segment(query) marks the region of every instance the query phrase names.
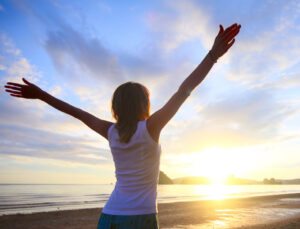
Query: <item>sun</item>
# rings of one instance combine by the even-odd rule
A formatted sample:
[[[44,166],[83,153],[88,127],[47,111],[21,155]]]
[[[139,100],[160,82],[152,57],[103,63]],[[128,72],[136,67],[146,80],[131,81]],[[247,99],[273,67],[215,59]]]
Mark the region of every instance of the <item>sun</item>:
[[[225,184],[226,180],[229,175],[226,173],[222,174],[220,171],[216,170],[215,173],[216,174],[212,174],[208,175],[208,177],[211,181],[212,184]]]
[[[192,165],[189,170],[191,174],[198,176],[204,176],[210,179],[213,184],[225,184],[226,180],[230,174],[240,174],[243,169],[239,161],[240,157],[236,156],[237,152],[229,149],[217,148],[210,148],[201,152],[193,153],[192,158]]]

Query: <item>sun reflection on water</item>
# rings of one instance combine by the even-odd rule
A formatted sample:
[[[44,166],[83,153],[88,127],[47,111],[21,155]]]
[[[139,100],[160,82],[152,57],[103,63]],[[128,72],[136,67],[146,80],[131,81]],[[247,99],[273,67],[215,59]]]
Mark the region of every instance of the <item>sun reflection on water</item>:
[[[218,220],[214,220],[216,221],[213,221],[213,225],[224,226],[228,225],[227,224],[226,222]]]
[[[231,185],[219,184],[211,184],[213,185],[208,185],[204,188],[206,188],[206,194],[207,196],[203,199],[210,200],[220,200],[225,199],[230,197],[229,195],[233,193],[234,193],[234,187],[230,186]],[[195,186],[195,192],[200,193],[198,194],[203,193],[203,187],[199,186]]]

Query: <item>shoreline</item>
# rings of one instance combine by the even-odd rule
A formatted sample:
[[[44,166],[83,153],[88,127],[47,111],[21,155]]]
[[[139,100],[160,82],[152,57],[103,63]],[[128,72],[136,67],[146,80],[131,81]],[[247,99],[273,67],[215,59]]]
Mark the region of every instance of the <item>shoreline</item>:
[[[158,203],[158,215],[160,228],[226,228],[236,228],[245,229],[252,225],[258,225],[250,227],[254,229],[266,228],[288,228],[286,229],[300,228],[300,193],[286,194],[240,198],[236,198],[219,200],[207,200],[191,201],[168,203]],[[28,228],[35,229],[46,228],[50,229],[55,228],[77,229],[84,228],[96,228],[101,212],[102,208],[91,208],[91,209],[65,210],[25,214],[5,215],[0,216],[0,228]]]

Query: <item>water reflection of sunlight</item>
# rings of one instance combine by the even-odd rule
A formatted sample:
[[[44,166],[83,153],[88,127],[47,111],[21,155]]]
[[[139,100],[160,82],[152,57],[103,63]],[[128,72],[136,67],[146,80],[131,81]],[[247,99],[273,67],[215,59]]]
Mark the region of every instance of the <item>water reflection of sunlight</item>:
[[[214,220],[216,221],[213,221],[213,225],[224,226],[228,225],[227,224],[226,222],[218,220]]]
[[[220,200],[225,199],[229,197],[229,194],[232,194],[235,188],[229,185],[221,184],[211,184],[213,185],[209,185],[205,186],[206,190],[205,191],[206,197],[203,199],[214,200]],[[203,186],[196,186],[193,188],[197,189],[195,191],[200,194],[201,193],[203,193]]]

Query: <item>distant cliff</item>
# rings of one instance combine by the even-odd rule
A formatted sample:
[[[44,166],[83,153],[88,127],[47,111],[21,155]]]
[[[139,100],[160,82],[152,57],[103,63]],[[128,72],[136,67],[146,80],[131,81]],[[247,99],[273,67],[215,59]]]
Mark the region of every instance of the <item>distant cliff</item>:
[[[172,178],[171,180],[164,172],[160,171],[159,176],[159,184],[173,184]]]

